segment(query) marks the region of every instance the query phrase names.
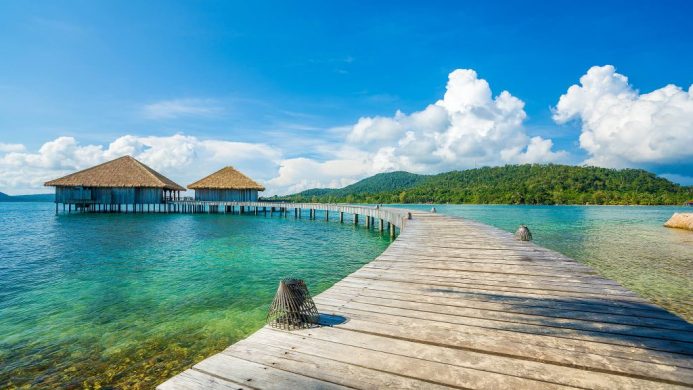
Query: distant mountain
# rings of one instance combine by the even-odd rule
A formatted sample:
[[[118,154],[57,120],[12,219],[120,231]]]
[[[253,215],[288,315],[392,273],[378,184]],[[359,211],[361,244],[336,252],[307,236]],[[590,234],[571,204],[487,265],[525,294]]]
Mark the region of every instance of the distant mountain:
[[[413,187],[420,183],[428,177],[425,175],[420,175],[402,171],[377,174],[340,189],[330,189],[322,188],[306,190],[297,194],[289,196],[303,199],[309,201],[314,198],[345,198],[350,195],[359,195],[401,190]]]
[[[8,195],[4,193],[0,192],[0,202],[54,202],[54,194],[42,194],[20,195]]]
[[[273,199],[299,201],[378,203],[466,203],[491,204],[682,204],[693,197],[693,187],[682,186],[643,170],[637,169],[615,169],[581,166],[525,164],[454,171],[433,175],[418,175],[405,172],[396,172],[379,174],[340,189],[316,189]]]

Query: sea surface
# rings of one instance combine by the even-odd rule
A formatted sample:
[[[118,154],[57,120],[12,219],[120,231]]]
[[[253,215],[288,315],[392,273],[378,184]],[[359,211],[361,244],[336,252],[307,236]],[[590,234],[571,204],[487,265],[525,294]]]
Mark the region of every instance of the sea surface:
[[[65,388],[153,388],[156,384],[255,331],[264,324],[264,317],[280,278],[293,275],[304,278],[315,295],[379,255],[390,242],[389,238],[360,226],[315,220],[245,215],[77,214],[55,216],[51,203],[0,203],[0,387]],[[691,321],[693,317],[693,232],[661,227],[674,212],[691,210],[677,207],[436,205],[438,212],[473,219],[512,232],[522,223],[529,226],[537,243],[593,266],[597,271]],[[411,208],[430,209],[432,205],[405,205]]]
[[[688,321],[693,323],[693,231],[667,228],[662,226],[674,212],[693,212],[692,207],[658,206],[538,206],[516,205],[397,205],[403,207],[420,209],[428,211],[433,207],[440,213],[471,219],[514,233],[521,223],[528,226],[536,243],[547,248],[555,250],[592,267],[605,277],[612,279],[643,297],[670,310]]]
[[[260,328],[281,278],[291,276],[305,279],[312,294],[317,294],[379,255],[390,243],[389,237],[351,224],[316,220],[263,216],[210,214],[74,214],[56,216],[53,203],[0,203],[0,388],[150,388]]]

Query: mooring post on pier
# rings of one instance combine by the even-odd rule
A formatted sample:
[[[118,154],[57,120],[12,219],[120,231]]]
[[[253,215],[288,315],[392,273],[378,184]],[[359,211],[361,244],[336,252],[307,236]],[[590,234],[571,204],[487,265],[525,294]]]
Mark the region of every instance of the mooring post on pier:
[[[366,216],[366,228],[369,229],[370,229],[371,225],[371,218],[370,216]]]
[[[353,223],[356,225],[358,225],[358,214],[354,213],[353,216]]]
[[[393,223],[389,223],[389,233],[391,238],[394,238],[395,236],[395,225]]]
[[[325,221],[329,221],[329,211],[327,210],[325,210]]]
[[[339,215],[339,222],[342,223],[344,222],[344,212],[341,212],[340,210]]]

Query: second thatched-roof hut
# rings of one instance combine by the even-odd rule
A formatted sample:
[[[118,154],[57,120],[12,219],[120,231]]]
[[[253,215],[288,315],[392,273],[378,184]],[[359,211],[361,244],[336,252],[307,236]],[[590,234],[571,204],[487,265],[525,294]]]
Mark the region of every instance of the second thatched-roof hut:
[[[212,174],[189,185],[188,189],[195,190],[195,200],[204,201],[257,201],[259,191],[265,191],[264,187],[251,179],[231,166],[227,166]]]

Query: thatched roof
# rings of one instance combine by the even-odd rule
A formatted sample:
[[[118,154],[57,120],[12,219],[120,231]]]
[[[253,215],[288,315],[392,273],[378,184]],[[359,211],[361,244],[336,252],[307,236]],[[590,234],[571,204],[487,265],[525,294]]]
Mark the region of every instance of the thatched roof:
[[[59,187],[63,186],[98,187],[137,187],[160,188],[168,190],[185,191],[183,187],[162,175],[151,168],[130,156],[124,156],[114,160],[53,180],[46,182],[44,186],[54,186]]]
[[[188,189],[221,189],[252,190],[265,191],[264,187],[251,179],[231,166],[223,168],[216,172],[192,184],[188,185]]]

